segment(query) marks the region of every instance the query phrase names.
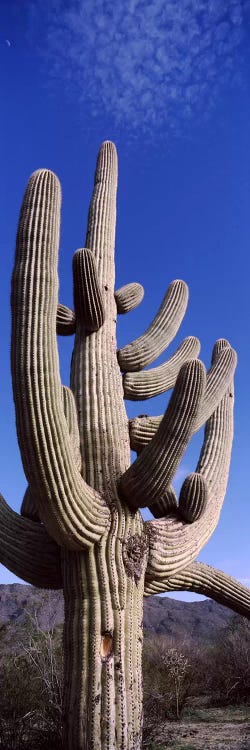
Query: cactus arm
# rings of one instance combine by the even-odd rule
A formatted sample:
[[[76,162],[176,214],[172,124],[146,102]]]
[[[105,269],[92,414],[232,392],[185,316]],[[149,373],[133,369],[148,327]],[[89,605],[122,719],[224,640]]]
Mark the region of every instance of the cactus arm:
[[[193,433],[197,432],[203,424],[207,421],[222,399],[233,377],[237,361],[237,357],[235,352],[230,346],[227,341],[223,339],[219,339],[215,344],[212,357],[212,364],[207,373],[207,382],[205,395],[193,427]],[[139,454],[151,441],[159,427],[164,415],[152,416],[143,415],[142,417],[136,417],[129,422],[130,438],[130,448]]]
[[[76,406],[74,396],[70,388],[62,385],[61,390],[63,409],[65,416],[74,453],[75,462],[78,469],[81,470],[80,438],[77,417]],[[21,515],[34,521],[40,522],[40,518],[37,511],[36,501],[31,492],[30,487],[27,487],[22,503],[20,511]]]
[[[99,283],[95,258],[92,250],[85,248],[81,248],[74,253],[73,260],[75,310],[77,311],[77,324],[81,323],[84,328],[87,332],[97,331],[103,324],[104,320],[104,306],[101,288]]]
[[[129,420],[130,448],[134,451],[139,455],[150,442],[157,432],[159,428],[163,418],[163,414],[156,416],[149,416],[145,414],[133,418]]]
[[[75,313],[71,309],[66,306],[59,303],[57,308],[56,323],[56,330],[57,334],[63,336],[67,336],[71,335],[75,333],[76,326]]]
[[[78,469],[81,470],[80,436],[79,433],[76,408],[74,396],[70,388],[62,385],[61,390],[63,409],[65,416],[74,453],[75,462]],[[29,486],[26,490],[22,503],[20,512],[22,516],[32,519],[34,521],[41,521],[37,512],[35,499],[33,497]]]
[[[158,498],[155,502],[150,504],[150,510],[155,518],[160,518],[174,513],[178,513],[185,520],[190,523],[198,519],[203,512],[208,499],[207,481],[199,474],[193,473],[186,478],[182,486],[178,505],[176,494],[172,485],[169,485],[162,496]]]
[[[81,305],[78,313],[78,296],[75,292],[77,325],[71,371],[71,387],[75,395],[81,441],[82,473],[87,483],[103,494],[113,505],[118,503],[117,483],[130,463],[130,452],[128,422],[123,397],[122,379],[116,353],[116,332],[117,310],[114,295],[114,286],[115,276],[114,253],[116,213],[117,165],[116,149],[112,143],[106,141],[101,147],[97,161],[93,192],[89,210],[88,225],[85,244],[94,254],[100,287],[104,303],[105,315],[104,323],[97,331],[87,335],[81,320]],[[74,267],[74,285],[78,285],[77,271]]]
[[[121,493],[132,510],[149,505],[159,498],[165,491],[172,479],[193,431],[193,423],[196,418],[200,403],[204,395],[206,377],[204,365],[198,360],[192,360],[181,367],[174,390],[167,409],[158,431],[150,444],[134,462],[122,477],[120,484]]]
[[[12,373],[18,438],[25,472],[32,494],[35,498],[39,516],[54,540],[73,549],[91,546],[103,533],[109,520],[109,511],[101,496],[86,484],[75,464],[73,451],[63,411],[56,336],[57,292],[57,260],[59,235],[60,187],[54,174],[46,170],[40,170],[31,177],[26,190],[22,207],[17,237],[16,258],[12,282]]]
[[[20,510],[21,516],[22,516],[31,520],[35,522],[40,522],[40,518],[38,513],[37,511],[36,504],[34,500],[29,486],[28,486],[25,492],[22,502]]]
[[[177,497],[174,489],[172,485],[169,485],[162,496],[156,500],[152,503],[150,503],[150,511],[155,518],[162,518],[170,514],[176,513],[178,510],[178,506]]]
[[[125,314],[130,311],[137,307],[141,302],[144,296],[144,289],[142,285],[136,282],[130,283],[116,290],[114,294],[116,303],[117,309],[118,314]]]
[[[62,584],[60,562],[60,551],[58,546],[48,534],[44,526],[31,520],[22,517],[11,509],[5,501],[1,494],[0,497],[0,557],[1,563],[19,577],[25,580],[32,585],[42,588],[48,588],[57,589],[62,588]]]
[[[72,446],[74,455],[75,463],[79,471],[81,471],[81,465],[82,463],[80,447],[80,436],[78,424],[76,405],[74,395],[71,388],[62,385],[61,394],[62,392],[63,409],[65,416],[68,428]]]
[[[198,520],[204,512],[208,501],[208,480],[201,473],[195,472],[186,477],[181,489],[178,508],[179,514],[186,522],[191,523]]]
[[[151,324],[144,334],[119,350],[117,354],[120,367],[123,372],[130,372],[140,370],[150,364],[165,350],[176,334],[183,318],[186,310],[188,299],[188,289],[186,283],[180,280],[175,280],[170,285],[168,289],[158,312]]]
[[[231,385],[218,407],[206,424],[203,444],[196,471],[205,481],[207,485],[208,497],[200,517],[192,523],[186,523],[179,516],[173,515],[166,518],[150,521],[145,524],[149,539],[149,557],[146,577],[148,581],[171,576],[192,563],[208,540],[217,526],[226,490],[230,462],[233,434],[233,385]]]
[[[207,386],[204,399],[200,411],[197,416],[197,420],[194,426],[194,432],[197,432],[203,424],[207,421],[218,405],[226,392],[233,379],[235,370],[237,363],[237,356],[235,351],[225,339],[218,339],[214,346],[212,354],[212,363],[207,375]]]
[[[157,367],[148,370],[135,373],[126,373],[123,378],[124,398],[131,400],[145,400],[160,394],[174,387],[179,370],[184,363],[198,357],[200,349],[200,343],[198,339],[194,337],[187,337],[181,344],[167,362]]]
[[[187,567],[169,578],[149,581],[147,583],[144,592],[144,596],[148,596],[152,594],[157,594],[170,591],[190,591],[210,597],[219,603],[230,608],[239,614],[249,618],[250,616],[250,590],[232,577],[213,567],[204,563],[198,562],[194,562]]]

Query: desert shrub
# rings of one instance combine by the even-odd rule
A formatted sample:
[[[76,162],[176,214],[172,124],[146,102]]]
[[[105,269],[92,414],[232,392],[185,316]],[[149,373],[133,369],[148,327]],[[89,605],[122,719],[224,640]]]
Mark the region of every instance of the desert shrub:
[[[32,673],[33,685],[36,696],[36,706],[49,726],[57,732],[58,732],[61,725],[62,709],[62,672],[63,668],[61,634],[61,629],[55,629],[44,631],[39,627],[36,616],[31,617],[25,640],[20,643],[21,650],[20,655],[21,659],[25,658]]]
[[[154,723],[167,718],[180,718],[190,689],[191,673],[191,668],[188,656],[184,648],[174,645],[173,642],[164,636],[145,638],[143,657],[144,708],[145,725],[152,726]]]
[[[1,659],[0,684],[0,747],[4,750],[30,750],[36,748],[47,748],[56,750],[61,747],[61,727],[62,677],[62,659],[61,636],[55,631],[43,632],[39,627],[36,618],[29,618],[23,631],[23,639],[17,643],[13,652]]]
[[[210,690],[213,696],[213,702],[217,705],[231,705],[249,704],[250,700],[250,624],[249,620],[237,616],[232,619],[231,623],[220,638],[214,650],[210,666]]]
[[[2,719],[8,719],[10,716],[20,718],[26,713],[34,710],[36,697],[33,686],[34,676],[26,657],[16,657],[16,654],[12,654],[2,661],[0,675],[0,714]]]
[[[24,746],[25,738],[34,717],[36,704],[33,686],[32,672],[25,658],[19,660],[19,665],[17,666],[15,654],[13,654],[1,662],[0,681],[0,748],[4,750],[21,750]]]
[[[208,706],[211,699],[211,693],[213,690],[212,681],[212,677],[214,670],[214,665],[218,658],[217,645],[203,644],[194,642],[190,644],[189,651],[189,659],[192,678],[189,693],[190,702],[198,700],[202,705],[207,698],[206,703]]]

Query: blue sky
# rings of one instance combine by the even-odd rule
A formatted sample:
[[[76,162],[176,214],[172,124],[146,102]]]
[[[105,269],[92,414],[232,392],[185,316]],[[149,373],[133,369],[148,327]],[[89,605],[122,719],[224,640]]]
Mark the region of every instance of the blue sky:
[[[145,297],[139,308],[119,321],[118,342],[120,346],[143,332],[152,319],[171,280],[182,277],[188,284],[190,293],[188,311],[177,337],[161,361],[169,355],[186,335],[199,336],[201,343],[201,357],[208,367],[214,341],[220,337],[228,338],[239,354],[236,378],[235,435],[228,491],[218,528],[200,555],[201,559],[250,584],[249,543],[250,522],[247,468],[249,459],[249,345],[246,341],[246,330],[249,326],[250,144],[249,125],[250,117],[250,2],[241,0],[167,0],[116,2],[96,0],[58,1],[2,0],[0,45],[2,118],[0,122],[2,150],[1,187],[1,295],[0,482],[1,492],[14,509],[19,509],[26,485],[17,446],[10,374],[10,284],[18,213],[23,191],[30,173],[40,167],[49,167],[57,173],[62,183],[63,199],[60,259],[60,300],[69,306],[72,301],[71,261],[74,250],[83,244],[96,155],[103,139],[115,140],[119,157],[119,177],[116,261],[117,287],[130,281],[140,281],[145,287]],[[164,412],[168,395],[142,403],[128,403],[128,415]],[[202,437],[199,433],[192,442],[184,458],[177,482],[195,468]],[[68,383],[72,340],[60,342],[62,382]],[[0,582],[10,582],[16,579],[1,566]]]

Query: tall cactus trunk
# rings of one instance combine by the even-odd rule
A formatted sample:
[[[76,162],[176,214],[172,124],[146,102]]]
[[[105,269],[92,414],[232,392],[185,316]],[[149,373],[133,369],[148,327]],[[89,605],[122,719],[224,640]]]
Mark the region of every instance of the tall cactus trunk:
[[[64,748],[75,750],[136,750],[140,747],[142,716],[141,656],[142,642],[142,613],[144,582],[148,546],[140,513],[133,513],[120,501],[117,488],[121,477],[130,464],[130,448],[128,423],[123,398],[122,380],[116,354],[116,321],[117,313],[114,295],[114,233],[116,209],[115,205],[117,174],[116,154],[111,144],[107,144],[100,154],[97,165],[93,198],[90,206],[86,248],[76,252],[73,260],[76,331],[71,371],[71,386],[75,396],[81,444],[82,474],[86,482],[93,488],[104,495],[111,512],[111,526],[96,546],[86,553],[64,552],[62,569],[65,604],[65,637]],[[100,231],[104,224],[104,215],[106,230]]]
[[[21,208],[12,285],[12,373],[18,438],[28,486],[22,505],[23,518],[17,516],[0,497],[0,560],[19,576],[40,587],[63,588],[65,601],[65,626],[64,633],[65,677],[63,717],[64,729],[64,750],[140,750],[142,703],[141,655],[142,649],[142,605],[143,595],[184,588],[208,595],[249,617],[250,591],[223,574],[194,560],[217,526],[226,489],[233,433],[233,378],[237,357],[227,341],[221,338],[214,346],[211,369],[206,373],[203,363],[196,359],[200,346],[197,338],[188,336],[166,363],[146,370],[172,341],[184,315],[189,294],[185,283],[177,279],[171,284],[154,319],[143,335],[116,352],[116,316],[132,309],[142,298],[142,287],[134,282],[114,291],[115,272],[114,261],[116,209],[117,157],[114,145],[106,141],[99,150],[85,244],[73,256],[74,312],[59,304],[57,271],[60,215],[60,185],[54,173],[41,169],[30,178]],[[185,479],[178,502],[171,483],[190,438],[206,422],[206,430],[197,469]],[[123,398],[146,399],[175,387],[163,418],[142,415],[128,422]],[[75,333],[71,373],[71,388],[61,387],[56,333]],[[139,509],[148,505],[156,519],[144,523]],[[130,467],[130,449],[140,454]]]
[[[136,553],[134,544],[133,554],[129,555],[132,550],[131,538],[138,543],[142,534],[135,534],[135,527],[141,533],[140,522],[131,521],[127,545],[128,555],[128,568],[114,574],[107,553],[110,539],[102,540],[99,546],[86,553],[64,552],[62,564],[65,605],[64,648],[65,659],[64,668],[63,741],[64,750],[139,750],[141,743],[142,713],[142,686],[141,663],[144,572],[139,579],[142,566],[138,568],[139,550],[137,556],[137,574],[134,575]]]

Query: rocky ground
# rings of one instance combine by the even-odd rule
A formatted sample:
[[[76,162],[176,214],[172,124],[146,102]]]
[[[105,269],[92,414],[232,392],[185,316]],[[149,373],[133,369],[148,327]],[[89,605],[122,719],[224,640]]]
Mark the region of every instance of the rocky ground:
[[[178,722],[168,722],[160,725],[151,732],[149,737],[145,740],[145,749],[150,750],[250,750],[250,707],[239,709],[232,708],[226,709],[207,709],[191,712],[189,716]]]

